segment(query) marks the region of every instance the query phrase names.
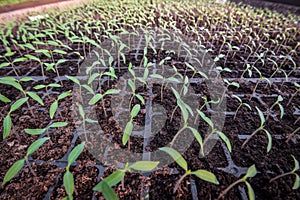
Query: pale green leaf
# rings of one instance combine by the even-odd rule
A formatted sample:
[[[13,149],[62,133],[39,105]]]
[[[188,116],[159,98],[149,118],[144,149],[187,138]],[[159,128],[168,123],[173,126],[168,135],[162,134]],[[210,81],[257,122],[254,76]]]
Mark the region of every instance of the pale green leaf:
[[[161,147],[163,148],[159,148],[159,150],[163,151],[170,155],[176,163],[186,171],[188,170],[187,163],[184,158],[183,158],[179,152],[172,148],[168,147]]]
[[[130,166],[128,167],[135,170],[144,171],[150,171],[157,167],[159,163],[160,162],[146,161],[139,161],[134,163]]]
[[[68,167],[75,161],[82,152],[84,148],[85,144],[85,142],[82,142],[82,143],[76,146],[70,153],[68,157]]]
[[[213,183],[217,185],[219,184],[219,183],[215,175],[212,173],[208,171],[204,170],[195,170],[197,171],[193,171],[192,174],[197,176],[199,178],[208,182]]]
[[[27,157],[33,153],[48,140],[51,138],[47,137],[44,137],[46,138],[41,138],[32,143],[28,148],[27,151],[26,155]]]
[[[23,159],[16,161],[9,169],[6,173],[4,177],[4,179],[2,185],[4,185],[8,182],[21,170],[24,165],[25,160]]]

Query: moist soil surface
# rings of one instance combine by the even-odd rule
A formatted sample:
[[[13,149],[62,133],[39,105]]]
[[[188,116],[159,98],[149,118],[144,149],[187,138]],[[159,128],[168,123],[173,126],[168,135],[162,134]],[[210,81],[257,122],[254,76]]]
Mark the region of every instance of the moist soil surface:
[[[222,141],[218,140],[210,153],[205,158],[199,157],[200,146],[195,139],[183,154],[191,170],[205,169],[215,174],[220,184],[216,185],[204,181],[194,176],[187,176],[181,183],[177,191],[173,192],[174,187],[184,171],[174,162],[166,166],[159,166],[158,170],[147,173],[127,173],[123,182],[113,187],[120,199],[141,199],[147,196],[151,199],[193,199],[197,196],[202,199],[217,199],[221,192],[245,173],[248,166],[255,164],[258,174],[249,180],[254,190],[257,199],[300,199],[300,190],[292,190],[294,177],[288,176],[269,183],[270,179],[278,175],[293,169],[294,163],[290,155],[300,158],[299,136],[296,135],[287,141],[291,133],[300,126],[299,114],[300,94],[293,95],[297,89],[294,85],[294,81],[284,81],[284,74],[277,73],[271,86],[266,82],[262,81],[256,86],[258,80],[244,76],[241,80],[243,66],[241,59],[249,57],[249,52],[240,51],[224,66],[231,69],[233,73],[221,72],[222,78],[233,79],[239,83],[239,88],[228,86],[225,98],[227,102],[225,122],[222,131],[230,140],[232,145],[231,154]],[[74,99],[78,98],[73,82],[63,77],[78,75],[78,65],[83,61],[71,54],[66,54],[64,59],[77,60],[63,63],[58,69],[59,77],[52,71],[45,72],[46,80],[39,80],[33,84],[21,83],[27,91],[34,91],[33,87],[39,84],[57,83],[63,86],[47,90],[43,89],[37,91],[44,101],[44,107],[30,98],[28,107],[25,106],[11,114],[13,122],[13,128],[10,136],[0,142],[0,180],[3,180],[5,173],[13,163],[25,156],[27,147],[39,137],[25,134],[24,128],[43,128],[53,122],[65,121],[69,124],[64,128],[53,128],[44,134],[51,138],[29,158],[30,166],[37,176],[33,175],[28,165],[23,168],[18,175],[6,185],[0,188],[0,199],[60,199],[67,196],[63,185],[63,176],[67,162],[67,156],[72,148],[84,140],[81,129],[82,120],[75,111]],[[111,161],[117,160],[123,164],[127,158],[125,154],[112,154],[112,152],[124,149],[134,153],[153,152],[170,143],[180,128],[182,113],[176,105],[177,100],[170,87],[163,86],[159,84],[153,84],[151,88],[141,87],[137,89],[144,99],[160,105],[166,110],[167,120],[162,124],[162,129],[149,139],[146,146],[142,137],[131,137],[128,143],[124,146],[122,142],[123,129],[118,124],[114,118],[112,110],[112,95],[107,95],[92,108],[96,111],[96,119],[103,132],[87,135],[88,140],[87,145],[94,145],[101,154],[107,153],[105,160],[100,161],[86,148],[75,163],[71,166],[70,170],[74,176],[75,184],[74,199],[104,199],[102,192],[93,192],[92,188],[101,180],[116,170],[120,163],[111,164]],[[192,73],[177,55],[169,54],[163,51],[154,52],[148,51],[147,56],[148,60],[159,62],[168,56],[172,58],[164,64],[170,66],[172,62],[180,63],[175,66],[182,75],[187,74],[190,78],[195,80],[191,85],[195,92],[195,96],[203,112],[209,116],[208,106],[202,107],[205,103],[201,96],[211,100],[206,84],[197,80],[198,77],[191,77]],[[260,121],[255,106],[263,111],[267,120],[264,128],[269,131],[273,139],[273,143],[271,151],[267,153],[267,135],[261,131],[252,137],[243,149],[242,144],[249,135],[258,128]],[[18,68],[18,74],[35,77],[43,77],[39,64],[35,62],[28,62]],[[229,191],[223,199],[244,199],[247,189],[245,185],[241,184]],[[59,107],[53,119],[49,119],[49,108],[60,93],[75,89],[68,97],[59,101]],[[23,97],[13,86],[1,85],[0,92],[13,101]],[[121,65],[122,70],[115,69],[118,77],[126,73],[126,68],[130,62],[135,66],[139,66],[142,61],[126,55],[126,62]],[[147,110],[146,105],[141,105],[141,110],[134,119],[133,124],[141,126],[145,125]],[[102,93],[115,88],[119,79],[105,81],[101,86],[96,88]],[[279,94],[285,99],[280,103],[284,108],[284,114],[281,120],[279,106],[270,109]],[[204,137],[209,129],[204,120],[200,119],[197,128],[200,134]],[[6,116],[11,105],[0,102],[0,113],[1,121]],[[290,78],[295,78],[299,83],[299,72],[286,64],[284,68],[287,73],[291,72]],[[274,71],[271,66],[258,67],[265,77],[270,77]],[[8,68],[0,71],[1,76],[14,76],[13,70]],[[239,96],[243,103],[249,104],[252,109],[242,106],[238,110],[239,102],[233,95]],[[132,97],[130,108],[141,101],[135,97]],[[179,140],[184,140],[189,134],[179,136]],[[215,48],[220,48],[221,44],[215,41]],[[78,50],[83,55],[82,45]],[[54,59],[59,60],[60,56],[54,55]],[[154,118],[153,123],[162,123]],[[225,60],[220,60],[218,64],[222,64]],[[299,65],[299,58],[294,59]],[[253,77],[259,77],[254,72]],[[0,123],[0,130],[4,129]],[[108,152],[107,145],[111,145]]]

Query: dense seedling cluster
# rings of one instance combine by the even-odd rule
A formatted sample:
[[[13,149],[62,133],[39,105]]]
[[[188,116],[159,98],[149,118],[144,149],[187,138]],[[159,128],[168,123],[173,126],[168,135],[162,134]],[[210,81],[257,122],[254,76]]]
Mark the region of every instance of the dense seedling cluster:
[[[28,197],[26,198],[107,199],[189,199],[197,197],[207,199],[240,199],[236,195],[239,189],[242,197],[251,199],[282,198],[282,193],[292,199],[300,198],[299,187],[299,167],[300,151],[299,146],[300,104],[299,91],[300,39],[299,16],[293,14],[285,15],[277,12],[234,3],[219,4],[214,1],[139,1],[133,0],[111,1],[104,0],[89,3],[79,8],[61,13],[49,12],[48,17],[31,21],[26,19],[1,26],[0,33],[0,101],[1,109],[0,178],[1,182],[0,199]],[[154,120],[161,110],[152,112],[151,107],[155,103],[160,104],[166,111],[167,118],[159,132],[146,139],[136,136],[149,130],[138,127],[161,124]],[[118,103],[123,105],[126,94],[130,96],[124,107],[126,115],[120,115],[126,123],[122,126],[117,123],[111,104],[113,98],[119,98]],[[213,99],[208,83],[215,72],[225,88],[218,99]],[[196,48],[215,62],[211,67],[199,58],[187,59]],[[224,111],[224,127],[211,118],[218,108],[224,106],[224,101],[228,107]],[[158,30],[163,30],[158,42],[165,45],[170,41],[180,44],[173,50],[156,47]],[[136,44],[125,43],[121,36],[143,38],[139,48],[133,48]],[[154,159],[161,153],[175,162],[162,167],[163,161]],[[183,152],[179,143],[190,137],[194,138],[192,144]],[[122,150],[142,154],[128,162],[129,155],[114,153]],[[88,151],[91,147],[106,158],[99,162],[95,153]],[[117,86],[121,80],[129,93],[122,93]],[[217,144],[210,151],[205,152],[215,139]],[[189,98],[194,98],[198,106],[189,105]],[[91,129],[94,124],[100,125],[102,131]],[[107,49],[107,41],[111,41],[111,49]],[[124,74],[128,75],[126,81],[121,79]],[[161,73],[168,70],[168,77]],[[186,36],[187,41],[183,40],[180,35]],[[94,110],[96,115],[91,114],[89,110]],[[294,162],[286,155],[292,155]],[[187,95],[195,90],[192,97]],[[284,183],[290,187],[281,187]],[[289,179],[292,174],[296,179]],[[32,192],[27,194],[30,186]],[[25,191],[12,192],[18,189]],[[115,109],[122,113],[120,108]]]

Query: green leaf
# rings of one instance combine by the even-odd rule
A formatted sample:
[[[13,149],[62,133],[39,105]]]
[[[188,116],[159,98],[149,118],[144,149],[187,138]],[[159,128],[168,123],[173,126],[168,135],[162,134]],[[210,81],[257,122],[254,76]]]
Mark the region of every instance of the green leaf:
[[[80,85],[80,83],[78,79],[74,77],[66,75],[65,77],[72,81],[73,82],[79,85]]]
[[[114,172],[107,177],[99,183],[93,188],[94,191],[98,191],[102,190],[102,182],[105,181],[109,186],[110,187],[114,186],[120,182],[124,177],[125,176],[125,172],[120,170],[118,170]]]
[[[84,119],[85,118],[85,114],[83,108],[81,104],[79,104],[78,107],[79,112],[80,116]]]
[[[84,148],[85,144],[85,142],[82,142],[82,143],[76,146],[70,153],[68,157],[68,167],[75,161],[82,152]]]
[[[34,86],[34,90],[35,89],[37,90],[42,89],[46,87],[46,85],[41,85],[43,84]]]
[[[32,143],[27,150],[26,157],[27,157],[33,153],[48,140],[51,138],[49,137],[44,137],[46,138],[41,138]]]
[[[142,104],[145,104],[145,102],[144,98],[139,94],[134,95],[140,100]]]
[[[63,54],[63,55],[67,54],[67,52],[62,50],[56,49],[52,51],[59,54]]]
[[[259,108],[257,107],[255,107],[258,112],[260,118],[261,124],[261,126],[262,128],[265,122],[265,118],[263,114]]]
[[[188,127],[192,132],[194,136],[198,142],[199,143],[201,150],[203,147],[203,140],[201,136],[197,130],[191,127]]]
[[[284,114],[284,109],[282,105],[280,104],[278,104],[280,111],[280,118],[281,120]]]
[[[171,88],[176,98],[177,99],[181,99],[180,95],[172,86]]]
[[[122,141],[123,145],[127,145],[126,144],[128,141],[132,132],[133,128],[133,124],[131,121],[127,123],[122,137]]]
[[[253,189],[250,184],[249,182],[248,184],[247,180],[245,183],[247,187],[248,191],[248,194],[249,200],[255,200],[255,194]]]
[[[53,119],[54,115],[57,110],[58,106],[58,101],[55,101],[51,104],[49,112],[50,114],[50,118]]]
[[[135,93],[136,88],[135,83],[131,80],[129,78],[128,82],[128,86],[129,85],[133,93],[134,91]]]
[[[204,170],[195,170],[197,171],[193,171],[192,174],[197,176],[199,178],[208,182],[213,183],[217,185],[219,184],[219,183],[215,175],[212,173],[208,171]]]
[[[102,183],[102,190],[103,196],[104,196],[106,200],[118,200],[118,198],[116,194],[112,188],[110,187],[109,186],[104,180]]]
[[[26,54],[25,57],[31,60],[36,60],[34,61],[40,62],[41,61],[38,57],[28,54]]]
[[[4,77],[0,79],[0,83],[13,86],[14,87],[20,91],[23,92],[23,89],[21,85],[17,82],[16,83],[16,79],[9,77]]]
[[[160,79],[164,79],[164,77],[162,75],[158,74],[151,74],[150,77],[153,78]]]
[[[167,81],[178,83],[180,83],[180,82],[177,78],[173,77],[169,77],[168,79],[167,77]]]
[[[13,60],[13,63],[19,62],[23,62],[27,60],[27,58],[23,57],[19,58],[17,58]]]
[[[225,143],[230,153],[232,151],[232,147],[229,139],[223,132],[219,131],[217,131],[218,134]]]
[[[98,121],[88,118],[86,118],[85,121],[89,123],[98,123]]]
[[[101,94],[97,94],[93,96],[91,100],[90,100],[88,104],[91,105],[92,105],[96,104],[99,100],[103,98],[103,95]]]
[[[295,190],[299,188],[300,184],[300,179],[298,175],[298,174],[295,173],[294,176],[295,174],[295,181],[293,185],[293,188],[291,189]]]
[[[74,191],[74,178],[72,174],[69,170],[67,170],[64,175],[63,180],[63,184],[65,188],[66,192],[68,195],[69,199],[73,197],[72,196]]]
[[[58,100],[60,100],[68,96],[69,96],[72,91],[73,90],[69,90],[69,91],[63,93],[58,96]]]
[[[45,128],[43,129],[25,129],[25,131],[27,134],[34,135],[39,135],[43,133],[48,129]]]
[[[13,112],[19,108],[27,101],[28,101],[28,97],[23,98],[19,99],[11,105],[9,113],[12,113]]]
[[[266,133],[268,139],[267,152],[269,152],[271,150],[272,146],[272,137],[270,133],[265,129],[264,130],[265,134]]]
[[[58,88],[62,86],[59,84],[51,83],[53,84],[49,84],[48,87],[53,87]]]
[[[298,170],[299,170],[299,163],[293,155],[291,155],[294,161],[294,169],[291,171],[294,172]]]
[[[170,155],[176,163],[186,171],[188,170],[187,163],[183,157],[181,156],[179,152],[172,148],[168,147],[161,147],[163,148],[159,148],[159,150],[163,151]]]
[[[6,67],[10,65],[10,63],[9,62],[5,62],[0,64],[0,69],[4,67]]]
[[[12,121],[10,115],[7,115],[4,119],[3,124],[4,130],[3,135],[3,139],[5,139],[9,134],[11,130],[12,126]]]
[[[121,91],[120,90],[114,89],[111,89],[107,90],[104,94],[104,95],[108,95],[117,94]]]
[[[33,99],[39,103],[40,105],[44,106],[43,100],[35,93],[33,92],[26,92],[26,94],[27,94]]]
[[[36,80],[30,77],[24,77],[19,80],[22,82],[35,81],[36,81]]]
[[[5,102],[3,103],[8,103],[12,101],[3,95],[1,93],[0,95],[0,101]]]
[[[140,110],[141,106],[138,104],[134,105],[134,106],[131,111],[130,115],[131,119],[132,119],[137,116]]]
[[[130,166],[128,167],[135,170],[144,171],[151,171],[158,166],[159,162],[147,161],[139,161],[134,163]]]
[[[90,92],[90,93],[94,95],[94,90],[89,86],[85,84],[84,84],[81,86]]]
[[[177,99],[177,103],[181,110],[183,118],[185,124],[187,124],[188,116],[188,112],[186,108],[186,106],[182,100],[181,99]]]
[[[255,165],[253,165],[249,167],[245,176],[245,178],[250,178],[254,177],[257,173],[257,171]]]
[[[100,74],[99,73],[95,73],[91,75],[88,80],[88,84],[91,84],[96,78],[100,76]]]
[[[214,129],[214,125],[210,118],[206,117],[206,115],[201,111],[197,109],[198,114],[199,114],[204,121],[213,129]]]
[[[25,159],[21,159],[21,160],[16,161],[9,169],[6,173],[4,177],[4,179],[2,185],[2,186],[6,184],[8,182],[21,170],[24,165]]]
[[[49,127],[50,128],[55,128],[67,126],[69,124],[66,122],[56,122],[52,123]]]

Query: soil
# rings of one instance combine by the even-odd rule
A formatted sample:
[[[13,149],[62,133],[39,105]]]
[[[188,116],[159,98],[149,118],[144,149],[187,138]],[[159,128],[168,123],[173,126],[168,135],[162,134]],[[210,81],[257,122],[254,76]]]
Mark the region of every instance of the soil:
[[[299,113],[300,93],[295,93],[297,89],[292,82],[299,81],[299,69],[293,69],[290,63],[286,63],[282,66],[293,80],[283,81],[284,74],[279,72],[271,86],[264,82],[259,83],[255,92],[253,91],[257,82],[258,75],[254,70],[251,78],[246,72],[243,79],[240,78],[243,73],[245,67],[242,60],[250,56],[246,49],[240,48],[224,66],[231,69],[233,73],[221,72],[222,77],[239,83],[239,87],[229,86],[226,92],[226,115],[225,122],[222,132],[230,139],[233,151],[229,154],[223,142],[219,140],[209,154],[204,158],[199,157],[200,146],[195,139],[183,154],[191,170],[204,169],[214,173],[221,185],[210,184],[194,176],[187,176],[182,182],[178,190],[174,194],[173,189],[177,182],[184,172],[175,162],[171,163],[167,166],[160,166],[158,170],[150,173],[127,173],[123,182],[113,187],[120,199],[140,199],[148,195],[150,199],[192,199],[195,195],[202,199],[216,199],[225,188],[239,178],[236,171],[226,171],[227,167],[234,170],[234,166],[243,171],[240,176],[244,175],[245,169],[254,163],[259,173],[249,180],[254,190],[257,199],[300,199],[300,190],[291,190],[294,177],[288,176],[269,183],[270,179],[293,168],[293,162],[291,154],[300,160],[300,138],[295,136],[291,141],[285,142],[289,135],[300,126]],[[66,196],[63,180],[68,154],[73,147],[85,140],[80,134],[85,134],[80,129],[82,120],[76,111],[78,105],[74,101],[77,97],[74,83],[64,77],[65,75],[74,76],[78,73],[78,67],[83,61],[69,52],[63,58],[71,60],[58,66],[59,78],[54,71],[46,71],[46,81],[39,80],[33,84],[21,83],[27,91],[35,91],[33,87],[39,84],[62,83],[62,87],[58,88],[42,89],[38,91],[46,106],[41,106],[30,98],[28,109],[25,105],[11,114],[13,121],[13,130],[7,138],[3,140],[1,131],[0,154],[0,180],[3,180],[5,174],[11,165],[19,159],[23,158],[29,145],[39,137],[26,134],[24,128],[43,128],[54,122],[63,121],[69,124],[64,128],[54,128],[45,133],[51,138],[30,157],[31,166],[37,176],[32,175],[27,164],[17,176],[5,186],[0,188],[0,199],[60,199]],[[103,131],[91,130],[92,134],[87,134],[88,141],[84,151],[70,168],[75,180],[75,199],[104,199],[102,192],[93,192],[92,188],[100,181],[114,171],[116,167],[125,162],[128,156],[120,153],[116,156],[111,152],[129,148],[129,152],[140,153],[146,151],[152,153],[171,142],[179,129],[182,116],[180,109],[176,107],[177,101],[170,87],[161,88],[161,84],[152,84],[152,91],[145,87],[138,88],[137,92],[141,93],[145,100],[161,105],[166,111],[167,120],[163,123],[154,119],[153,124],[162,125],[162,129],[154,135],[145,146],[142,137],[131,137],[126,145],[122,145],[122,138],[123,130],[117,122],[112,113],[112,95],[107,95],[95,105],[90,108],[96,111],[96,118]],[[146,57],[151,61],[159,62],[170,55],[171,60],[164,64],[169,65],[176,61],[176,67],[181,74],[191,77],[191,73],[183,63],[183,58],[178,59],[176,55],[159,50],[157,54],[149,50]],[[264,112],[267,119],[265,127],[273,137],[273,145],[271,151],[267,153],[267,138],[265,132],[259,132],[251,138],[244,148],[240,148],[247,137],[258,128],[260,121],[255,106]],[[196,94],[195,98],[200,106],[205,103],[201,97],[211,98],[206,83],[199,81],[200,76],[195,76],[191,85]],[[42,76],[39,62],[27,62],[17,66],[19,74],[30,76]],[[22,97],[21,93],[13,87],[1,84],[0,93],[14,101]],[[70,90],[74,90],[69,96],[59,101],[59,107],[54,119],[50,119],[49,110],[51,105],[57,98],[59,94]],[[244,199],[243,192],[247,189],[242,183],[239,187],[235,187],[226,195],[224,199]],[[123,76],[130,61],[135,66],[140,64],[142,58],[136,59],[130,54],[125,56],[127,62],[122,64],[120,71],[116,69],[117,77]],[[141,110],[133,121],[134,125],[145,125],[147,109],[146,105],[141,105]],[[95,89],[102,93],[116,87],[118,79],[108,81]],[[275,67],[268,63],[258,67],[264,77],[270,77]],[[105,160],[98,161],[96,156],[87,147],[93,146],[102,154],[106,152],[108,145],[112,145],[107,154]],[[10,105],[0,102],[0,129],[3,129],[2,121],[9,111]],[[276,105],[272,110],[267,109],[276,101],[278,95],[282,96],[284,100],[280,103],[284,108],[284,115],[281,120],[279,109]],[[201,119],[197,128],[203,137],[209,129],[205,121]],[[234,119],[234,115],[239,105],[238,101],[232,94],[240,96],[242,102],[251,105],[252,111],[245,106],[241,106]],[[0,70],[0,76],[14,76],[13,70],[8,68]],[[217,41],[213,41],[214,49],[219,49],[222,44]],[[141,101],[134,97],[129,108]],[[202,111],[206,114],[210,115],[208,107],[204,107]],[[257,58],[251,56],[247,62],[255,62]],[[295,62],[300,63],[299,55],[295,55]],[[225,62],[224,57],[216,64],[221,65]],[[295,46],[295,41],[290,40],[289,46]],[[189,135],[181,135],[180,139],[184,140]],[[79,46],[78,51],[83,54],[83,47]],[[295,95],[289,105],[288,102],[294,93]],[[296,33],[294,38],[300,38],[300,34]],[[54,55],[56,61],[62,56]],[[184,27],[180,27],[180,19],[177,25],[184,31]],[[223,49],[226,55],[229,50]]]

